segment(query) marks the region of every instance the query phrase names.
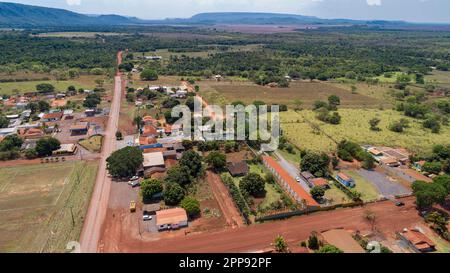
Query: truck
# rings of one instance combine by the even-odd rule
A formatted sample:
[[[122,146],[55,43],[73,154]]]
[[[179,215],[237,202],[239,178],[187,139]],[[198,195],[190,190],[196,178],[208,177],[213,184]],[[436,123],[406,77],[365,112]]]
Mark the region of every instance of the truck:
[[[130,212],[133,213],[136,211],[136,202],[134,201],[130,201]]]

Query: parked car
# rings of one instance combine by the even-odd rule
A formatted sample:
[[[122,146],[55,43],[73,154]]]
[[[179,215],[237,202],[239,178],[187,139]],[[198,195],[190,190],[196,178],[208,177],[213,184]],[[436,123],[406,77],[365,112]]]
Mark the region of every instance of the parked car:
[[[400,201],[399,201],[394,204],[398,207],[406,206],[405,205],[405,203]]]
[[[128,184],[134,188],[135,187],[141,186],[140,185],[139,181],[135,181],[137,180],[133,181],[129,181]]]
[[[133,213],[136,211],[136,202],[135,201],[131,201],[130,204],[130,212]]]
[[[134,176],[129,180],[132,181],[139,180],[139,176]]]
[[[143,221],[147,221],[152,220],[152,216],[147,214],[144,214],[143,217]]]
[[[297,175],[296,180],[297,182],[301,182],[301,178],[298,176]]]

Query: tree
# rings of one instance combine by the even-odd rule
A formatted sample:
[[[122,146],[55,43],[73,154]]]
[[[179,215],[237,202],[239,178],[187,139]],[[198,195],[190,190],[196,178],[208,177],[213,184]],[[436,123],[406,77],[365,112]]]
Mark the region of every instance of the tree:
[[[422,166],[422,171],[432,174],[438,174],[440,173],[442,169],[442,165],[441,162],[437,161],[433,161],[435,162],[428,162],[424,163],[423,168]]]
[[[320,248],[320,242],[317,236],[316,232],[312,232],[308,239],[308,247],[313,250],[316,250]]]
[[[316,186],[311,189],[310,193],[313,198],[317,200],[321,200],[324,196],[325,195],[325,191],[323,187]]]
[[[293,103],[294,105],[294,109],[295,111],[299,111],[301,110],[301,106],[303,103],[301,100],[297,99],[296,100],[295,99]]]
[[[189,169],[189,172],[192,177],[197,178],[200,174],[202,171],[202,159],[200,155],[196,152],[191,150],[189,151],[184,152],[180,160],[180,165],[185,166]]]
[[[176,183],[166,183],[166,184],[165,188],[163,192],[164,200],[167,205],[178,205],[183,199],[185,195],[183,188],[178,184]]]
[[[315,252],[318,253],[344,253],[344,252],[335,246],[327,244],[322,247],[317,251]]]
[[[51,137],[46,137],[48,138],[43,138],[38,140],[35,148],[38,156],[42,157],[47,156],[51,156],[53,152],[54,151],[59,149],[60,148],[60,144],[59,140],[56,139]]]
[[[153,198],[153,196],[163,191],[163,186],[161,181],[160,180],[152,179],[148,180],[148,179],[141,182],[141,188],[140,186],[141,193],[143,200],[149,200]]]
[[[332,95],[328,97],[328,101],[331,109],[335,109],[341,104],[340,97],[336,95]]]
[[[192,178],[190,174],[189,168],[183,165],[176,165],[169,169],[167,173],[166,182],[171,183],[177,183],[183,186],[187,186],[188,185],[192,182]]]
[[[93,93],[95,94],[90,94],[87,96],[86,97],[83,103],[83,106],[86,108],[96,108],[99,103],[100,105],[101,99],[101,98],[99,94]]]
[[[9,126],[9,120],[5,117],[7,116],[1,115],[0,116],[0,128],[5,128]]]
[[[432,206],[437,203],[438,204],[443,204],[445,201],[448,194],[448,190],[440,183],[432,182],[434,183],[429,183],[422,181],[415,181],[412,186],[413,192],[416,198],[416,205],[420,208],[427,208]]]
[[[46,112],[50,110],[50,104],[46,101],[42,101],[42,100],[38,102],[37,105],[40,112]]]
[[[155,70],[147,68],[141,72],[140,77],[143,80],[150,81],[154,81],[158,79],[158,75]]]
[[[323,177],[327,175],[329,171],[330,159],[325,153],[318,154],[311,152],[307,152],[301,159],[300,167],[302,171],[308,171],[310,172],[317,177]]]
[[[375,131],[379,131],[381,130],[378,126],[381,121],[379,118],[374,118],[369,121],[370,129],[370,130]]]
[[[376,213],[372,211],[368,209],[364,211],[364,219],[368,221],[371,225],[372,230],[375,230],[375,226],[377,218]]]
[[[40,93],[50,93],[55,91],[55,87],[51,84],[47,83],[42,83],[37,85],[36,86],[36,90]]]
[[[27,149],[24,154],[27,159],[32,160],[30,159],[35,159],[37,157],[37,153],[35,149]]]
[[[279,253],[287,253],[288,251],[288,247],[286,242],[283,236],[279,235],[275,238],[274,243],[275,251]]]
[[[226,156],[223,154],[217,151],[213,151],[205,158],[205,162],[211,167],[215,169],[217,171],[223,169],[226,165]]]
[[[450,193],[450,175],[440,175],[442,176],[437,176],[437,177],[433,179],[433,182],[442,186]]]
[[[141,150],[137,147],[126,147],[112,153],[106,160],[107,164],[107,168],[110,174],[114,177],[130,177],[136,174],[137,169],[142,165],[143,161],[143,155]]]
[[[249,194],[255,197],[264,195],[265,193],[265,182],[263,178],[258,174],[253,173],[249,173],[242,179],[239,185],[240,190]]]
[[[195,217],[199,215],[201,211],[200,206],[200,202],[194,198],[189,196],[187,196],[181,201],[180,206],[184,209],[185,209],[190,218],[191,218]]]
[[[4,152],[16,149],[18,149],[22,146],[23,142],[23,140],[16,134],[12,134],[14,135],[9,135],[4,138],[0,143],[0,152]]]

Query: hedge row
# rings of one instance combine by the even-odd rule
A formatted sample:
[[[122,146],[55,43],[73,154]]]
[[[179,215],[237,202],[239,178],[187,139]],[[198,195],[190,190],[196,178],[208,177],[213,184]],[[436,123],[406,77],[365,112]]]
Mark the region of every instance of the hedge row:
[[[250,223],[249,217],[250,211],[248,207],[246,202],[242,196],[238,188],[230,177],[226,175],[222,175],[221,179],[222,181],[228,189],[234,201],[241,213],[245,220],[247,224]]]

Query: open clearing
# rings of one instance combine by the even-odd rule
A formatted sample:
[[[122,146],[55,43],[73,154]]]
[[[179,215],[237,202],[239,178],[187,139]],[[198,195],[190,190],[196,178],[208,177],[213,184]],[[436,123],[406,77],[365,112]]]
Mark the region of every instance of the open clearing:
[[[291,111],[280,113],[281,126],[284,131],[287,138],[298,147],[318,151],[330,152],[336,150],[336,142],[346,139],[362,144],[383,145],[391,147],[403,147],[415,152],[427,152],[431,150],[434,145],[439,144],[446,145],[450,144],[450,126],[443,126],[439,134],[433,134],[428,130],[423,129],[420,121],[406,117],[399,112],[392,110],[362,109],[339,109],[339,112],[342,117],[341,125],[332,125],[324,123],[316,119],[316,115],[313,111],[305,110],[298,112]],[[392,122],[400,120],[402,118],[409,120],[411,128],[406,129],[403,133],[396,133],[389,130],[388,127]],[[378,132],[370,131],[369,120],[376,117],[381,120],[379,126],[382,130]],[[318,126],[321,130],[316,130],[312,128],[311,123]]]
[[[273,88],[261,86],[249,82],[235,81],[237,82],[225,81],[220,82],[212,81],[202,81],[197,83],[200,87],[200,93],[207,100],[209,104],[219,104],[230,103],[238,100],[243,102],[249,104],[257,100],[261,100],[268,104],[280,104],[293,105],[296,99],[301,100],[304,107],[311,106],[315,101],[320,100],[326,101],[330,95],[334,94],[340,97],[343,107],[356,108],[377,108],[384,102],[378,99],[360,94],[353,94],[347,90],[318,82],[301,81],[291,82],[289,88]]]
[[[68,241],[78,241],[84,218],[89,202],[98,166],[97,162],[67,162],[61,163],[38,165],[27,165],[18,167],[2,168],[0,172],[0,252],[64,252]]]
[[[34,81],[12,82],[8,82],[0,83],[0,94],[10,95],[15,93],[19,93],[36,92],[36,85],[43,83],[48,83],[54,86],[56,91],[66,91],[68,87],[73,85],[77,90],[81,88],[86,89],[93,89],[98,85],[94,82],[98,79],[105,79],[105,76],[101,76],[85,75],[78,78],[62,81],[52,80],[40,81],[42,80]],[[107,89],[111,86],[111,81],[107,80],[103,87]],[[48,75],[49,79],[52,76]]]
[[[91,152],[100,152],[101,150],[102,145],[103,137],[102,135],[94,135],[87,139],[85,139],[79,142],[80,145],[86,149]]]

